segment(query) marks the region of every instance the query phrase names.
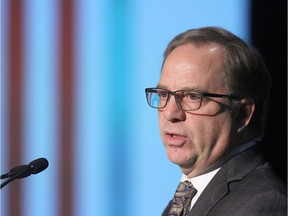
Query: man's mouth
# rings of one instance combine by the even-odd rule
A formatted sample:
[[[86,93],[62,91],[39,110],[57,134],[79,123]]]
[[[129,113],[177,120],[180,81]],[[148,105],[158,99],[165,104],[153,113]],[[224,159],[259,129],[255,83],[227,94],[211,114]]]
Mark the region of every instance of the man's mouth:
[[[177,134],[179,133],[175,133],[171,132],[173,133],[169,132],[166,132],[165,135],[172,137],[185,137],[185,135]]]
[[[168,145],[180,147],[181,146],[184,144],[187,138],[185,135],[177,134],[178,133],[173,133],[167,132],[169,133],[165,133],[165,140]]]

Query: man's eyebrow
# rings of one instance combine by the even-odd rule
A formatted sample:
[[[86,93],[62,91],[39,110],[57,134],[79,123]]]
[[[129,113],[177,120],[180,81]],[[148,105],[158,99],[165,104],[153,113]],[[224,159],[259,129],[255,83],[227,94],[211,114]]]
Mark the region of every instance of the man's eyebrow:
[[[170,89],[166,86],[159,84],[155,87],[158,88],[168,90]]]
[[[201,93],[202,92],[207,92],[207,90],[198,88],[196,87],[197,88],[193,87],[195,88],[188,87],[184,87],[180,89],[176,89],[179,90],[193,91]],[[159,83],[156,87],[162,89],[169,90],[171,89],[166,86],[161,84],[160,85]]]

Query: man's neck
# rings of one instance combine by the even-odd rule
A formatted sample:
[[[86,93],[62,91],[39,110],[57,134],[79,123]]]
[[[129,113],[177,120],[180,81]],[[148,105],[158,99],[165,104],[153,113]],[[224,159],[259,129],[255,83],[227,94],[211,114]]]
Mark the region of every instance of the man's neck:
[[[254,140],[250,141],[249,141],[243,144],[233,148],[221,157],[217,162],[210,166],[206,169],[201,171],[191,168],[189,169],[184,168],[186,167],[181,167],[182,173],[190,178],[191,178],[208,173],[219,168],[228,161],[235,156],[248,149],[257,144],[258,143]]]

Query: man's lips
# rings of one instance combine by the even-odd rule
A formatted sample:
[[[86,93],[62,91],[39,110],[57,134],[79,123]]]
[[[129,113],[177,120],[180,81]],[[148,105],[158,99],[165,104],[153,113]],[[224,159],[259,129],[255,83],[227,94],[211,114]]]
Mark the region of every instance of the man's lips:
[[[167,145],[175,147],[180,147],[184,144],[187,139],[188,138],[184,135],[179,134],[175,133],[166,132],[164,136],[165,138],[165,142],[166,140]]]

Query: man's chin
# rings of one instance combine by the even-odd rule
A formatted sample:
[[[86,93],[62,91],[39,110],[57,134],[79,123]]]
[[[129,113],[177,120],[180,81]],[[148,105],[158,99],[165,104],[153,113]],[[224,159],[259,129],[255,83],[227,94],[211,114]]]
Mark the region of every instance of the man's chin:
[[[187,163],[183,157],[178,156],[174,154],[175,155],[169,155],[168,153],[168,157],[169,161],[181,167],[186,166],[187,166]]]
[[[175,164],[179,166],[182,170],[189,170],[189,172],[194,169],[196,161],[196,158],[195,158],[188,160],[183,157],[185,155],[181,154],[183,155],[177,155],[173,154],[171,155],[167,154],[168,158],[170,162]]]

